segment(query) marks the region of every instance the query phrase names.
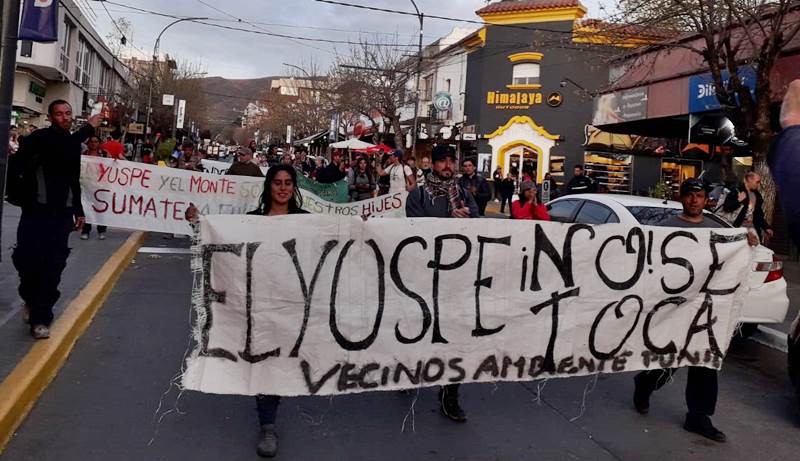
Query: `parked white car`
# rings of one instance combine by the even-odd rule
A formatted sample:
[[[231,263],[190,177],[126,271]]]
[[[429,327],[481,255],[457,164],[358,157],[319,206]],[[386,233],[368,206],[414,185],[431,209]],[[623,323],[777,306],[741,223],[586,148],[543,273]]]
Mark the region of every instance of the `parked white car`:
[[[603,194],[575,194],[555,199],[546,205],[553,221],[589,224],[621,223],[625,224],[658,226],[670,217],[682,211],[682,203],[651,198],[623,195]],[[755,332],[758,324],[782,323],[787,315],[789,304],[786,281],[783,276],[783,262],[769,249],[760,244],[756,249],[755,261],[748,282],[750,290],[745,300],[740,321],[743,323],[741,334],[746,337]],[[706,214],[717,227],[730,227],[732,226],[710,213]]]

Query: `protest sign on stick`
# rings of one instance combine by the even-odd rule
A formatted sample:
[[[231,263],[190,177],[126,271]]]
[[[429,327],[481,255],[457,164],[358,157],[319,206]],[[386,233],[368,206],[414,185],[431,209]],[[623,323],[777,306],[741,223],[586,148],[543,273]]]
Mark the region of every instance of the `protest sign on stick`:
[[[194,204],[203,215],[218,214],[243,214],[257,209],[264,185],[264,179],[256,177],[226,176],[95,157],[82,157],[81,183],[83,207],[88,223],[120,228],[190,235],[192,231],[191,226],[183,218],[190,203]],[[308,191],[302,190],[303,208],[312,213],[348,216],[394,217],[405,216],[405,204],[407,193],[387,195],[368,200],[349,203],[331,203]]]
[[[720,368],[738,320],[746,284],[742,283],[751,267],[751,252],[742,229],[677,229],[615,225],[594,226],[510,220],[402,219],[362,219],[314,215],[269,217],[245,216],[205,216],[201,221],[195,266],[202,269],[196,296],[196,345],[182,380],[186,389],[225,394],[328,395],[474,382],[515,381],[686,366]]]

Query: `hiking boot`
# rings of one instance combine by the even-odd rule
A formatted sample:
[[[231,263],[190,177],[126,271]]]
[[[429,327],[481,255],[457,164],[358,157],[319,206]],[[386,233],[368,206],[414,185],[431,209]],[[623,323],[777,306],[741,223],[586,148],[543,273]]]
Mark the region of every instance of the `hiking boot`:
[[[22,319],[25,324],[30,324],[30,308],[26,305],[28,304],[23,304],[22,309]]]
[[[38,340],[47,339],[50,337],[50,331],[48,326],[42,325],[36,325],[31,328],[31,333],[34,338]]]
[[[649,400],[651,394],[644,389],[639,383],[637,375],[634,379],[635,386],[633,398],[634,406],[637,412],[641,414],[648,414],[650,405]]]
[[[82,233],[80,237],[81,240],[88,240],[89,238],[89,234],[85,233]]]
[[[257,446],[257,454],[262,457],[272,458],[276,455],[278,447],[278,439],[274,424],[261,425],[261,429]]]
[[[105,233],[99,233],[98,238],[100,240],[106,240],[106,236]]]
[[[466,422],[467,420],[466,414],[460,406],[458,393],[457,390],[448,389],[447,387],[442,387],[439,391],[440,408],[443,415],[456,422]]]
[[[688,414],[683,428],[687,431],[700,435],[708,439],[721,443],[727,442],[727,437],[724,433],[713,426],[710,418],[706,416],[698,417],[694,417]]]

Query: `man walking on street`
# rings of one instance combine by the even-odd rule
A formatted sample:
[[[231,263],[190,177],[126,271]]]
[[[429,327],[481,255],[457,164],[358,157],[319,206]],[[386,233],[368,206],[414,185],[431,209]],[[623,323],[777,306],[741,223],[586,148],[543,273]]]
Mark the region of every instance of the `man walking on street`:
[[[460,185],[471,193],[477,204],[480,216],[484,216],[486,207],[491,197],[491,190],[488,183],[484,177],[476,173],[476,165],[474,160],[470,159],[466,159],[462,163],[463,174],[459,181]]]
[[[253,153],[249,148],[241,147],[237,150],[235,158],[236,162],[227,170],[226,175],[248,176],[253,177],[262,177],[264,176],[260,168],[253,161]]]
[[[579,194],[584,193],[589,193],[593,192],[593,185],[591,180],[584,173],[584,168],[580,165],[576,165],[574,169],[574,176],[567,185],[565,195]]]
[[[49,328],[53,320],[53,307],[61,295],[58,288],[69,255],[68,238],[71,231],[82,229],[85,219],[81,203],[80,170],[81,143],[93,135],[102,120],[101,116],[95,116],[75,134],[70,133],[73,120],[72,109],[68,101],[56,100],[49,105],[47,114],[52,127],[36,131],[25,139],[15,158],[15,164],[10,172],[13,177],[9,184],[10,201],[21,206],[22,212],[17,233],[17,244],[11,257],[20,277],[19,294],[25,303],[23,307],[25,320],[29,323],[32,336],[37,339],[50,338]]]
[[[783,130],[778,136],[774,143],[768,159],[771,171],[778,189],[784,209],[784,218],[787,224],[788,234],[796,246],[800,247],[800,191],[800,145],[800,80],[794,80],[789,86],[782,105],[780,116],[780,122]]]
[[[685,420],[684,429],[717,442],[724,442],[728,439],[725,434],[712,425],[711,417],[715,412],[718,395],[718,372],[713,369],[701,367],[688,367],[688,377],[686,387],[686,401],[688,409]],[[705,186],[700,180],[692,178],[683,182],[680,187],[680,196],[683,207],[683,212],[670,218],[661,225],[665,227],[694,228],[704,228],[723,227],[705,216],[703,212],[708,201],[708,192]],[[649,400],[653,392],[669,382],[677,369],[645,370],[634,377],[635,387],[633,399],[635,408],[640,414],[647,414],[649,410]],[[748,243],[752,246],[757,245],[757,239],[749,234]]]
[[[732,219],[730,222],[734,227],[744,227],[757,235],[762,241],[766,236],[767,240],[773,236],[773,232],[772,228],[766,220],[763,209],[763,204],[764,200],[759,190],[761,183],[761,176],[752,171],[745,174],[744,182],[735,190],[727,194],[725,201],[722,207],[724,212],[729,214]]]
[[[454,178],[455,164],[455,151],[451,146],[439,145],[434,147],[432,152],[433,168],[431,173],[427,177],[424,186],[416,186],[410,191],[406,205],[406,215],[411,218],[418,217],[447,218],[478,218],[478,208],[471,194],[461,186]],[[459,384],[451,384],[442,387],[439,392],[440,409],[444,415],[456,422],[465,422],[467,418],[460,405],[458,394],[459,390]]]
[[[316,175],[316,182],[324,184],[332,184],[343,179],[347,176],[346,172],[341,171],[342,155],[338,149],[331,152],[331,163],[328,165],[317,170]]]

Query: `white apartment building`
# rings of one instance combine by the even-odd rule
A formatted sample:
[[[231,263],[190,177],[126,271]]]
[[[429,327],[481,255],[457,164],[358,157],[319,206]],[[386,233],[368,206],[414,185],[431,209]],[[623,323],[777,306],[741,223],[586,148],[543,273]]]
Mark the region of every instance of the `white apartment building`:
[[[77,118],[87,114],[90,109],[89,101],[101,96],[112,102],[117,101],[128,81],[128,70],[116,59],[73,0],[64,0],[59,11],[59,41],[54,43],[36,43],[28,41],[18,41],[17,63],[12,106],[12,123],[23,127],[31,123],[38,127],[47,126],[46,115],[48,105],[54,100],[61,99],[69,101]]]

